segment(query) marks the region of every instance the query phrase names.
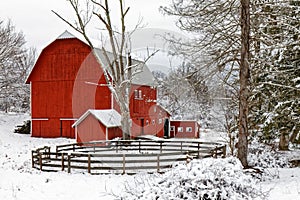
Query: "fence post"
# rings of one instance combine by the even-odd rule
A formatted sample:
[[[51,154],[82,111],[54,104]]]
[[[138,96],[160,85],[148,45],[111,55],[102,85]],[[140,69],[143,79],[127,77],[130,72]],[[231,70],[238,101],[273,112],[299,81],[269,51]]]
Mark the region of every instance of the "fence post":
[[[58,158],[58,146],[56,146],[56,158]]]
[[[118,151],[119,141],[116,141],[116,153],[118,153]]]
[[[71,156],[72,155],[68,154],[68,173],[71,173]]]
[[[160,173],[160,155],[158,153],[157,158],[157,173]]]
[[[42,170],[42,154],[40,153],[38,153],[39,157],[39,162],[41,172]]]
[[[217,145],[214,150],[214,154],[213,157],[216,158],[217,158]]]
[[[34,168],[34,151],[32,149],[32,168]]]
[[[160,142],[160,153],[162,153],[162,142]]]
[[[126,171],[125,166],[125,162],[126,164],[125,159],[125,154],[123,154],[123,173],[124,175]]]
[[[90,175],[91,171],[91,157],[89,153],[88,155],[88,172]]]
[[[62,158],[61,159],[62,171],[64,171],[64,153],[62,153],[61,156]]]
[[[52,148],[48,147],[47,146],[47,150],[46,150],[48,155],[47,156],[47,157],[49,160],[51,156],[50,153],[50,149]]]
[[[139,140],[139,154],[141,151],[141,142]]]
[[[223,148],[223,154],[222,158],[225,158],[226,156],[226,145],[224,145]]]
[[[181,153],[182,151],[183,146],[182,148],[182,146],[183,142],[181,142]]]
[[[198,149],[197,156],[199,160],[200,157],[200,143],[198,141]]]

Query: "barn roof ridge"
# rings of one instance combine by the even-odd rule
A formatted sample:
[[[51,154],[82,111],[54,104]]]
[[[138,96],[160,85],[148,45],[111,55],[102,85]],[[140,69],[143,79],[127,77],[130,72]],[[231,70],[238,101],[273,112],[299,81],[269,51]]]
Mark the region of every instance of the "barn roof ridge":
[[[144,61],[139,60],[135,59],[132,59],[133,64],[135,64],[138,66],[134,68],[136,70],[132,73],[135,73],[134,78],[133,76],[132,83],[135,84],[140,85],[155,86],[154,79],[153,75],[149,68]],[[112,52],[105,50],[104,50],[99,47],[95,47],[95,51],[100,60],[103,67],[110,73],[112,72],[108,69],[108,64],[107,59],[105,56],[104,51],[106,51],[105,53],[107,54],[110,60],[113,60],[113,56]],[[70,39],[75,38],[90,46],[83,37],[73,35],[73,34],[66,30],[65,32],[60,35],[57,39]],[[95,43],[95,42],[96,41],[92,42]]]
[[[59,35],[57,39],[65,39],[78,38],[75,36],[67,30],[66,30],[61,34]]]

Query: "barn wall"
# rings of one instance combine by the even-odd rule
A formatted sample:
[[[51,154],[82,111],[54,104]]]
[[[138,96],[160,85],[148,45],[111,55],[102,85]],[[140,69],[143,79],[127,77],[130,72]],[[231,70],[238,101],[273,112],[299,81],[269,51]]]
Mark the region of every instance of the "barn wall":
[[[32,136],[45,137],[58,137],[62,136],[74,138],[74,130],[68,127],[67,122],[60,123],[60,118],[78,118],[89,109],[106,109],[111,108],[111,98],[109,89],[105,86],[98,86],[106,83],[103,73],[101,68],[92,54],[90,48],[78,39],[66,39],[62,40],[57,40],[52,43],[43,50],[31,74],[28,79],[32,86],[31,97],[32,119],[44,118],[48,118],[48,122],[43,122],[43,131],[39,131],[41,126],[38,122],[32,122]]]
[[[77,142],[87,142],[101,140],[106,140],[106,127],[102,124],[96,119],[91,115],[89,115],[86,119],[81,122],[77,127]]]
[[[149,116],[151,112],[151,108],[156,105],[156,93],[157,93],[155,88],[148,86],[146,86],[132,85],[130,95],[130,110],[132,117],[136,117]]]
[[[199,130],[198,123],[195,121],[171,121],[170,124],[171,128],[173,125],[175,128],[175,133],[174,137],[177,138],[199,138]],[[192,128],[192,131],[190,132],[187,131],[187,128],[190,127]],[[178,129],[180,127],[182,127],[182,132],[179,132]]]
[[[108,128],[108,140],[111,140],[118,137],[121,138],[122,138],[122,132],[121,128],[117,127],[113,127],[115,128]]]
[[[75,122],[75,120],[65,119],[60,119],[60,129],[61,137],[71,138],[75,138],[75,131],[73,127],[72,129],[72,126]]]

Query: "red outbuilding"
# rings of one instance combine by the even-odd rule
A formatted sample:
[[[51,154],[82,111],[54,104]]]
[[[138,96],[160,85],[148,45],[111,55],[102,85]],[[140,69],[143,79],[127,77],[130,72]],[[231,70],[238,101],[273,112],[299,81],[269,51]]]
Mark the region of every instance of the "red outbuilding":
[[[197,121],[193,120],[172,120],[170,123],[170,137],[181,138],[199,138],[200,134],[200,125]]]
[[[117,137],[122,137],[121,122],[121,116],[116,110],[112,109],[93,110],[89,109],[86,113],[79,118],[74,124],[76,137],[77,142],[86,142],[104,140],[109,140],[113,139]]]
[[[101,62],[98,62],[92,52],[91,47],[67,31],[62,34],[53,42],[43,49],[26,82],[31,88],[31,133],[33,137],[58,137],[77,138],[77,142],[84,142],[97,140],[110,139],[123,135],[120,128],[120,110],[109,89],[103,73],[103,69],[108,66],[103,51],[99,49],[96,50],[97,56]],[[172,127],[170,131],[170,113],[157,104],[157,90],[154,83],[154,79],[152,74],[146,65],[142,61],[132,60],[133,64],[139,64],[141,72],[134,76],[132,83],[130,94],[130,109],[132,124],[132,137],[149,134],[161,137],[169,137],[182,135],[178,133],[172,133]],[[185,134],[187,137],[200,135],[194,126],[192,130],[195,134],[188,132]]]

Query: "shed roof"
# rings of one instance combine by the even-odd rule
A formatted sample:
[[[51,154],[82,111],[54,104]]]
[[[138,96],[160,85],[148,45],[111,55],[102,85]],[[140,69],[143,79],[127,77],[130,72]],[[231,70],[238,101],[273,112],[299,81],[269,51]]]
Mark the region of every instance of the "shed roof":
[[[97,119],[99,121],[106,127],[109,128],[116,127],[120,127],[121,125],[121,116],[116,110],[112,109],[106,109],[100,110],[90,109],[80,117],[72,126],[72,127],[76,127],[90,115],[91,115]]]

